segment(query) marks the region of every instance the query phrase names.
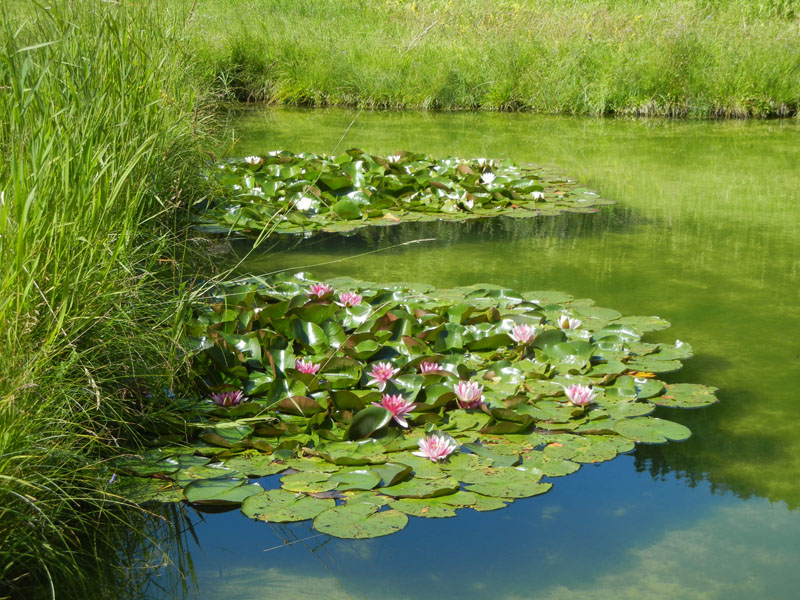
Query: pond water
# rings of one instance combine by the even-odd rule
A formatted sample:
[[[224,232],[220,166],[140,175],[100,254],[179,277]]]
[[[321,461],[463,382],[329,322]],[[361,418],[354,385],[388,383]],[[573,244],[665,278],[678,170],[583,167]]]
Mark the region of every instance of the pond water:
[[[682,370],[664,379],[719,386],[720,405],[695,411],[662,411],[661,415],[687,425],[695,434],[687,443],[640,447],[633,453],[558,480],[551,492],[487,514],[463,510],[453,519],[412,519],[407,528],[389,537],[365,541],[338,540],[317,534],[307,523],[288,527],[250,521],[238,512],[192,517],[194,530],[178,558],[192,562],[197,584],[177,593],[166,568],[149,597],[252,599],[449,598],[555,599],[560,598],[794,598],[800,583],[800,417],[800,122],[703,122],[589,119],[527,115],[380,113],[337,111],[266,110],[244,112],[232,122],[235,155],[260,154],[276,148],[332,154],[354,146],[378,154],[407,149],[439,156],[500,157],[558,167],[617,204],[596,214],[389,227],[265,246],[247,256],[239,271],[258,274],[302,267],[318,277],[345,275],[376,281],[418,281],[445,287],[485,282],[520,290],[553,289],[588,298],[625,314],[658,315],[672,322],[672,328],[646,338],[652,341],[681,339],[693,343],[696,355]],[[248,244],[239,240],[231,250],[245,257]]]

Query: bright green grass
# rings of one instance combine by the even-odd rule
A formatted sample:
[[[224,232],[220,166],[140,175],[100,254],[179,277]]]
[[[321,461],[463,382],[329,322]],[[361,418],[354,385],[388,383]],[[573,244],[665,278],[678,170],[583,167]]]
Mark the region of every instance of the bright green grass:
[[[524,110],[551,113],[663,115],[678,116],[759,116],[796,114],[800,97],[800,0],[788,0],[578,1],[564,0],[208,0],[201,2],[191,28],[192,45],[200,60],[216,71],[217,87],[231,98],[297,105],[343,105],[373,108]]]
[[[206,113],[194,83],[199,76],[182,42],[187,11],[153,11],[150,7],[94,1],[54,2],[48,10],[31,2],[12,2],[0,8],[0,377],[0,596],[36,597],[41,590],[57,591],[60,596],[97,597],[88,591],[93,565],[111,559],[116,547],[114,521],[127,522],[136,517],[113,508],[120,502],[97,460],[105,448],[135,445],[138,426],[156,415],[176,359],[171,342],[179,297],[170,279],[180,277],[173,256],[181,211],[196,184]]]

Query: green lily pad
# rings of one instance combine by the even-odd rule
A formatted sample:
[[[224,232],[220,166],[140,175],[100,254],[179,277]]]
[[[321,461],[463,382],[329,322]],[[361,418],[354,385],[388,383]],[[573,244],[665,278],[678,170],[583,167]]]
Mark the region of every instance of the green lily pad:
[[[667,384],[663,395],[650,399],[650,402],[663,406],[678,408],[698,408],[710,405],[719,402],[715,394],[717,388],[695,384]]]
[[[250,496],[242,502],[241,511],[247,516],[257,520],[280,523],[302,521],[315,518],[318,514],[335,506],[335,499],[320,499],[279,489],[275,489]]]
[[[112,463],[122,472],[176,480],[151,479],[137,497],[173,501],[185,497],[200,503],[245,503],[254,518],[283,522],[314,518],[317,530],[352,538],[387,534],[405,525],[407,514],[428,517],[452,517],[457,509],[495,510],[516,499],[545,493],[552,484],[541,479],[570,475],[586,463],[598,463],[632,450],[636,443],[662,443],[690,436],[685,426],[649,416],[657,405],[691,408],[715,402],[714,388],[684,384],[664,384],[650,374],[672,370],[692,354],[690,345],[642,342],[642,331],[661,327],[667,322],[651,317],[625,318],[588,300],[551,293],[522,294],[499,286],[481,284],[445,290],[406,284],[383,285],[340,277],[323,286],[300,272],[215,288],[193,310],[186,327],[194,341],[193,369],[200,389],[243,391],[248,398],[239,407],[219,408],[207,398],[186,403],[185,423],[175,418],[178,429],[193,440],[191,445],[177,448],[165,432],[166,447]],[[356,204],[368,220],[383,217],[367,205],[379,198],[355,188],[365,177],[350,154],[334,174],[351,182],[337,191],[320,185],[309,216],[339,201]],[[436,190],[438,203],[458,212],[461,201],[444,198],[452,182],[422,173],[423,184]],[[594,397],[587,405],[577,405],[565,395],[572,385],[590,386]],[[278,475],[283,488],[264,493],[244,478]],[[510,334],[519,324],[534,328],[534,339],[519,344]],[[557,323],[561,315],[572,315],[582,322],[574,329],[562,330]],[[507,180],[528,190],[533,179],[517,176]],[[406,213],[418,220],[432,217],[411,207]],[[264,164],[281,170],[286,165],[271,156]],[[288,194],[299,194],[292,182],[281,180]],[[461,408],[474,393],[475,406]],[[304,228],[290,213],[292,227]],[[354,294],[345,304],[344,292]]]
[[[338,484],[336,489],[343,490],[368,490],[377,486],[381,481],[381,476],[373,471],[361,468],[355,468],[351,470],[337,472],[330,477],[330,481]]]
[[[408,522],[408,517],[402,512],[395,510],[386,510],[378,512],[376,506],[366,503],[349,503],[334,507],[320,513],[313,521],[314,528],[323,533],[336,537],[350,539],[360,539],[373,538],[391,534],[404,528]]]
[[[230,478],[218,478],[214,479],[206,479],[193,481],[184,488],[185,497],[190,502],[200,504],[231,505],[240,503],[249,496],[263,492],[263,488],[257,484],[247,484],[245,480]]]
[[[383,494],[396,498],[429,498],[452,494],[458,491],[460,486],[458,480],[450,477],[446,477],[434,479],[420,479],[415,477],[413,479],[380,489]]]
[[[338,482],[330,480],[332,474],[328,473],[308,471],[284,475],[281,479],[281,484],[284,489],[291,492],[318,493],[334,489],[338,486]]]
[[[689,438],[691,434],[690,430],[683,425],[673,422],[652,417],[639,417],[620,421],[615,425],[615,430],[623,436],[637,442],[652,443],[663,443],[668,440],[677,441],[681,441]]]

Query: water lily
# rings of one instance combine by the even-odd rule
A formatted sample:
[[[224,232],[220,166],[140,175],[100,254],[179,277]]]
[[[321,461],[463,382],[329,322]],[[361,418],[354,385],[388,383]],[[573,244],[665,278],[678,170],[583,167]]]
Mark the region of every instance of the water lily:
[[[339,295],[339,304],[345,307],[351,307],[360,304],[362,300],[362,296],[354,292],[344,292]]]
[[[320,364],[315,364],[309,360],[307,361],[304,359],[296,359],[295,364],[295,368],[298,372],[309,374],[314,374],[318,372],[320,368]]]
[[[539,199],[544,199],[544,193],[539,191],[533,191],[531,195],[532,199],[536,200]]]
[[[309,197],[304,196],[294,201],[294,205],[297,210],[302,211],[307,211],[311,209],[313,205],[313,199]]]
[[[241,390],[234,391],[229,391],[211,394],[211,399],[218,405],[225,407],[235,406],[246,400],[245,396]]]
[[[412,411],[415,406],[413,402],[405,400],[401,394],[393,395],[383,394],[380,403],[372,402],[373,405],[381,407],[391,412],[393,420],[397,422],[402,427],[408,427],[408,423],[404,416]]]
[[[309,289],[309,296],[315,296],[321,298],[330,293],[333,292],[333,288],[323,283],[319,283],[315,284],[312,284]]]
[[[569,317],[568,315],[561,315],[558,319],[558,324],[561,329],[578,329],[582,323],[582,321],[576,318]]]
[[[417,456],[430,459],[431,461],[436,462],[444,459],[451,454],[457,449],[457,443],[451,438],[434,434],[418,440],[419,451],[411,453]]]
[[[484,403],[482,395],[483,393],[483,386],[475,382],[460,380],[454,387],[454,392],[461,408],[468,409],[478,408]]]
[[[387,156],[387,161],[391,163],[398,163],[402,159],[402,155],[389,155],[391,156]]]
[[[570,403],[577,406],[584,406],[590,404],[597,395],[589,385],[574,384],[564,388],[565,393]]]
[[[436,362],[426,360],[419,364],[419,369],[421,374],[425,374],[434,371],[441,370],[441,365]]]
[[[491,184],[496,179],[496,175],[492,172],[486,172],[481,174],[481,179],[484,184]]]
[[[254,165],[253,166],[262,164],[264,162],[262,157],[258,156],[248,156],[244,159],[247,164],[252,165]]]
[[[390,362],[379,362],[374,364],[371,371],[368,375],[370,378],[366,385],[377,385],[380,391],[384,389],[387,381],[391,379],[400,370],[394,368]]]
[[[527,344],[532,340],[536,333],[535,327],[525,324],[521,324],[514,327],[509,334],[510,337],[519,344]]]

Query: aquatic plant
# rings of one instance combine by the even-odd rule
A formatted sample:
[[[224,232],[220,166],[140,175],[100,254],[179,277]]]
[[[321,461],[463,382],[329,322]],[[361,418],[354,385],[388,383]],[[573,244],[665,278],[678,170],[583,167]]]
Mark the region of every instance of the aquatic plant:
[[[598,206],[613,204],[557,173],[529,165],[518,165],[508,160],[444,158],[438,159],[422,154],[404,152],[388,157],[372,155],[358,149],[352,149],[341,155],[331,156],[274,151],[260,158],[262,162],[252,163],[254,157],[226,160],[210,170],[210,177],[219,184],[219,192],[210,208],[195,216],[198,228],[212,232],[239,231],[257,233],[267,229],[282,233],[311,233],[315,231],[346,231],[369,225],[392,225],[407,221],[460,220],[497,216],[530,217],[568,212],[596,212]]]
[[[437,462],[445,459],[458,449],[458,443],[448,436],[440,435],[430,435],[420,439],[418,443],[419,451],[412,453],[413,455],[428,458],[433,462]]]
[[[454,387],[453,391],[460,407],[464,409],[472,409],[479,408],[483,403],[483,386],[473,381],[468,381],[460,380]]]
[[[161,439],[161,448],[117,461],[116,470],[128,472],[117,484],[134,500],[188,501],[195,505],[240,504],[244,515],[273,522],[313,519],[315,529],[335,536],[361,538],[389,534],[405,526],[408,516],[453,517],[456,509],[495,510],[517,499],[544,493],[553,485],[548,479],[575,473],[581,464],[605,461],[633,449],[636,443],[661,443],[689,438],[687,427],[651,415],[656,407],[701,407],[715,402],[714,389],[700,385],[663,383],[654,375],[675,371],[691,353],[690,344],[643,343],[642,334],[669,326],[659,317],[631,317],[558,292],[521,292],[487,285],[443,290],[417,284],[377,284],[341,278],[326,282],[333,290],[326,301],[308,294],[316,282],[302,275],[226,285],[195,307],[185,344],[194,354],[194,367],[200,387],[233,386],[250,396],[250,402],[227,408],[187,400],[184,427],[194,432],[190,446],[174,446],[170,433]],[[537,333],[522,347],[509,334],[523,324]],[[280,476],[280,489],[264,490],[250,478]],[[344,292],[358,293],[363,301],[351,307],[332,300]],[[562,329],[558,323],[565,313],[580,321],[578,328]],[[295,368],[300,360],[321,366],[313,375]]]
[[[592,402],[597,395],[589,385],[573,384],[564,388],[565,395],[570,403],[577,406],[584,406]]]
[[[395,395],[383,394],[380,404],[372,401],[372,405],[384,408],[390,412],[393,418],[402,428],[410,426],[404,416],[413,410],[414,406],[413,402],[407,401],[399,394]]]

